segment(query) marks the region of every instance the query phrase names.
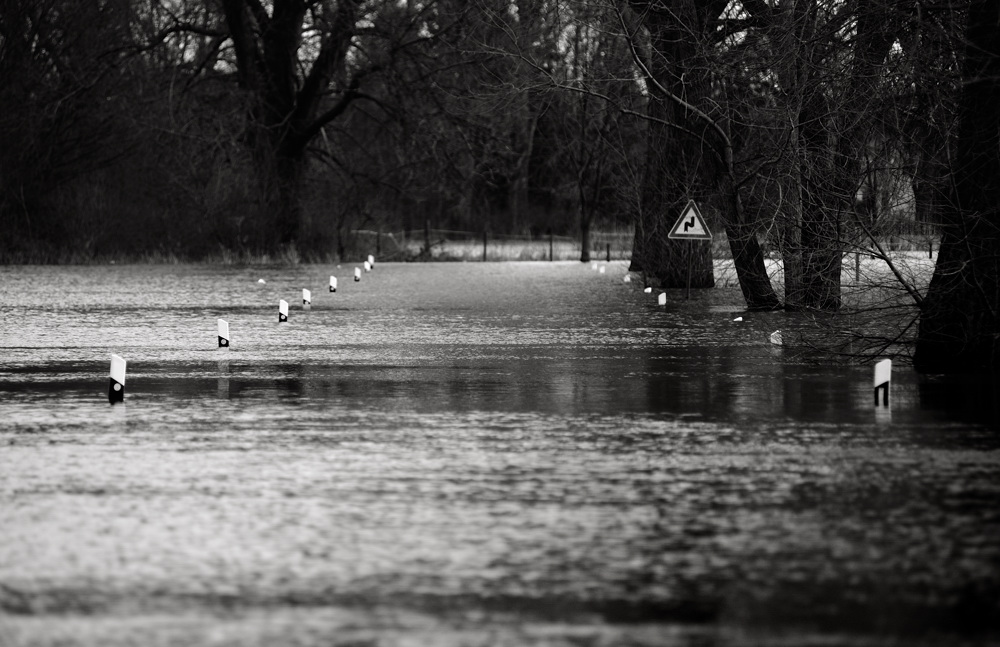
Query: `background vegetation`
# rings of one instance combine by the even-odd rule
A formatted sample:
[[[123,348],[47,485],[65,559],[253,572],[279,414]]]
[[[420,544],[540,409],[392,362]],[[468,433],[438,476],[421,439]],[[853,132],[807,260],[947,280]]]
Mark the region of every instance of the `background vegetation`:
[[[694,288],[714,285],[712,246],[668,239],[667,232],[688,200],[697,199],[711,226],[727,243],[748,308],[838,311],[843,308],[842,260],[856,252],[888,261],[893,283],[936,339],[936,362],[953,355],[951,345],[978,338],[976,356],[997,357],[1000,160],[999,0],[326,0],[0,0],[0,262],[83,262],[116,258],[342,260],[370,251],[371,232],[418,240],[426,229],[580,239],[581,260],[589,260],[593,231],[631,232],[631,267],[665,287],[683,287],[692,267]],[[917,286],[891,265],[893,249],[932,246],[940,239],[944,261],[929,287]],[[764,261],[780,259],[784,279],[775,289]],[[965,304],[976,304],[966,321],[944,321]]]

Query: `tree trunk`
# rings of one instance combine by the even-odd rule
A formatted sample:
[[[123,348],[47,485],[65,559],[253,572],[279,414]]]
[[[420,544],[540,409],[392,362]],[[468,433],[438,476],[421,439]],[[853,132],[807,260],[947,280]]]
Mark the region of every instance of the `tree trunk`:
[[[277,204],[275,209],[271,227],[274,236],[274,240],[280,248],[296,244],[299,240],[302,216],[302,195],[304,171],[306,164],[303,153],[295,157],[279,157],[275,171],[277,176]]]
[[[779,218],[780,236],[780,251],[783,264],[785,309],[800,310],[804,305],[802,229],[803,225],[802,174],[801,168],[802,162],[799,146],[798,126],[793,125],[789,140],[789,151],[787,163],[779,180],[783,187]]]
[[[767,276],[754,224],[747,222],[734,176],[732,142],[718,119],[710,116],[717,99],[706,100],[711,88],[710,69],[699,50],[726,3],[677,0],[667,6],[654,8],[636,2],[650,32],[650,54],[642,56],[640,44],[633,48],[634,55],[648,75],[647,82],[659,92],[650,94],[647,157],[630,271],[649,272],[665,287],[686,287],[689,280],[691,287],[714,287],[712,249],[710,243],[670,240],[667,235],[688,201],[694,199],[707,208],[709,196],[716,196],[715,205],[722,214],[742,291],[750,309],[773,309],[781,307]]]
[[[941,215],[943,233],[940,253],[927,295],[923,301],[915,357],[916,366],[923,371],[956,372],[1000,367],[1000,111],[996,110],[1000,102],[1000,0],[974,0],[969,10],[966,37],[967,44],[963,69],[964,85],[959,106],[960,122],[952,199]]]
[[[252,157],[255,173],[257,194],[256,235],[256,247],[262,251],[274,252],[297,243],[302,211],[301,204],[302,183],[306,166],[304,151],[296,152],[283,151],[283,142],[273,130],[257,126],[252,128],[250,138],[253,142]]]
[[[789,98],[787,110],[793,124],[790,159],[800,168],[786,174],[789,191],[783,235],[783,257],[786,269],[786,307],[835,311],[841,307],[841,276],[844,242],[853,230],[855,198],[865,179],[864,161],[872,131],[877,127],[878,93],[881,68],[901,27],[902,5],[894,0],[882,2],[859,2],[855,6],[856,27],[847,74],[829,62],[826,48],[813,45],[815,34],[819,12],[817,0],[807,0],[788,7],[777,24],[788,27],[776,34],[784,49],[793,51],[780,73]]]
[[[302,220],[302,193],[308,157],[307,146],[321,131],[322,127],[341,116],[357,95],[359,76],[358,72],[334,94],[336,100],[330,100],[330,86],[335,76],[344,76],[347,69],[345,64],[360,6],[360,0],[343,0],[324,16],[324,29],[319,30],[320,46],[306,70],[300,58],[306,16],[309,8],[306,3],[290,0],[279,0],[269,3],[270,13],[257,0],[222,0],[222,7],[236,58],[239,83],[247,98],[247,140],[257,174],[259,192],[258,243],[264,250],[274,251],[299,242]]]
[[[633,249],[633,259],[638,271],[644,271],[656,279],[662,288],[685,288],[688,284],[688,274],[691,273],[690,288],[714,288],[714,277],[710,243],[670,239],[668,233],[690,199],[703,203],[709,192],[701,167],[700,149],[691,150],[691,142],[678,134],[676,129],[655,121],[648,124],[648,144],[642,195],[642,221],[636,229],[636,235],[643,238]],[[670,108],[666,101],[651,101],[649,111],[655,114]],[[692,245],[696,249],[690,257]]]
[[[628,269],[629,272],[636,272],[645,274],[646,269],[643,263],[643,259],[646,255],[645,246],[645,241],[647,237],[644,230],[644,225],[646,218],[640,205],[639,210],[635,217],[631,257]]]
[[[762,251],[756,236],[756,224],[747,221],[738,189],[734,184],[731,171],[727,171],[722,187],[728,208],[726,231],[741,290],[749,310],[779,310],[782,306],[774,291],[767,274]]]
[[[801,252],[801,286],[796,303],[785,305],[790,308],[803,308],[823,310],[837,310],[840,306],[840,286],[841,250],[839,214],[836,204],[837,199],[833,178],[836,171],[833,152],[837,145],[831,102],[823,83],[813,83],[803,107],[798,116],[797,129],[802,162],[800,174],[801,218],[800,246]]]
[[[790,3],[780,3],[770,36],[774,39],[783,55],[779,57],[776,69],[780,84],[786,90],[778,96],[782,102],[781,113],[791,128],[779,162],[779,204],[777,216],[779,249],[783,265],[784,302],[786,309],[797,310],[803,307],[804,297],[803,293],[802,238],[803,216],[803,170],[805,161],[799,127],[810,68],[806,48],[814,42],[815,22],[814,1],[802,1]]]
[[[714,179],[716,161],[711,151],[705,151],[703,133],[709,126],[680,106],[674,98],[652,94],[647,109],[650,119],[647,132],[647,150],[642,192],[641,222],[635,232],[644,238],[633,250],[633,259],[637,259],[637,266],[657,279],[663,288],[683,288],[690,284],[692,288],[714,288],[714,278],[710,243],[669,239],[667,235],[689,200],[693,199],[704,205]],[[697,50],[696,34],[704,27],[692,0],[683,0],[668,8],[650,9],[645,18],[654,54],[648,64],[650,76],[673,97],[684,97],[689,104],[700,105],[709,88],[708,73]],[[692,244],[695,248],[693,257],[689,255]]]
[[[591,218],[581,204],[580,212],[581,246],[581,254],[580,261],[585,263],[590,261],[591,237]]]
[[[956,22],[957,9],[930,18],[918,4],[916,22],[917,28],[909,31],[903,45],[909,56],[916,59],[913,70],[915,98],[911,119],[905,124],[905,134],[914,156],[912,187],[914,198],[915,221],[929,233],[937,223],[937,219],[950,190],[950,161],[953,156],[952,147],[956,138],[956,99],[951,90],[953,80],[956,86],[958,79],[950,79],[946,62],[959,57],[960,53],[953,37],[961,28]]]
[[[719,185],[726,232],[740,287],[749,310],[777,310],[783,306],[774,291],[764,263],[764,256],[757,237],[758,224],[748,218],[736,180],[732,139],[731,106],[727,98],[726,103],[727,109],[723,118],[724,131],[717,133],[716,149],[721,149],[721,165]]]

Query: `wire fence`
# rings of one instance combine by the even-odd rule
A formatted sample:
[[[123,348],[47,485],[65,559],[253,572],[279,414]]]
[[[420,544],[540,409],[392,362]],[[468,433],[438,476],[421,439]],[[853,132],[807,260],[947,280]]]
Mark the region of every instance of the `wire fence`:
[[[515,235],[442,229],[383,231],[360,229],[350,231],[352,239],[348,247],[363,255],[373,252],[382,260],[487,261],[579,261],[583,257],[580,237],[553,235]],[[939,247],[940,233],[937,226],[909,221],[903,222],[883,223],[869,232],[884,252],[925,252],[930,256]],[[634,234],[631,230],[591,232],[589,260],[621,261],[631,259]],[[855,240],[841,241],[845,257],[870,254],[877,248],[871,237],[863,236]],[[718,260],[733,260],[725,231],[715,233],[712,242],[712,256]],[[765,237],[761,242],[765,258],[780,258],[780,250],[771,246]]]
[[[352,230],[353,248],[374,250],[377,257],[384,260],[486,261],[550,261],[581,260],[582,254],[581,240],[575,237],[552,235],[514,235],[440,229],[429,229],[409,232],[401,231],[383,232],[372,230]],[[594,232],[590,238],[590,258],[596,260],[627,260],[631,258],[633,235],[630,231]]]

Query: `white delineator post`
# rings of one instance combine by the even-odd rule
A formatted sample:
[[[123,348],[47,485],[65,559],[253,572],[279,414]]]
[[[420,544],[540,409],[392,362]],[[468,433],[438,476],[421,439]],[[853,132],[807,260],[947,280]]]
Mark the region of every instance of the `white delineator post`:
[[[373,268],[375,263],[375,259],[373,255],[368,255],[367,259],[368,265],[369,263],[370,268]]]
[[[303,309],[306,310],[310,309],[311,305],[311,292],[307,289],[303,289],[302,292]]]
[[[109,401],[112,405],[118,402],[123,402],[126,373],[126,361],[118,355],[111,354],[110,378],[109,391],[108,393]]]
[[[663,306],[667,305],[666,304],[666,293],[660,293],[658,296],[658,305]]]
[[[372,268],[372,267],[368,260],[364,261],[364,271],[366,272],[370,272]]]
[[[279,300],[279,314],[278,319],[279,323],[288,322],[288,303],[284,300]]]
[[[219,348],[229,348],[230,346],[229,323],[220,318],[218,321],[218,344]]]
[[[354,281],[358,283],[361,279],[361,269],[355,266],[354,271]]]
[[[875,406],[879,406],[879,391],[883,390],[883,399],[882,406],[889,407],[889,399],[891,376],[891,359],[886,359],[877,363],[874,368],[874,400]]]
[[[337,291],[337,278],[331,275],[329,285],[329,292],[334,293]]]

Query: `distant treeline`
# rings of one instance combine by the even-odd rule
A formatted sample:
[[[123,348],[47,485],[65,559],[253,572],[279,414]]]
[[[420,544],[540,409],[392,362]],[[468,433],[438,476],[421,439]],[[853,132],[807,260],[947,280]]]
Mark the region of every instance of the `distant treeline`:
[[[0,71],[0,261],[82,261],[115,257],[196,259],[296,252],[302,258],[355,255],[350,230],[447,228],[510,234],[580,236],[581,225],[628,226],[636,212],[635,188],[642,160],[644,121],[622,116],[621,106],[641,111],[644,98],[623,41],[594,27],[601,9],[586,3],[426,2],[179,0],[152,3],[133,0],[4,0]],[[559,91],[546,78],[596,81],[612,88],[615,104],[593,95]]]
[[[731,2],[584,0],[174,0],[153,3],[135,0],[2,0],[0,70],[0,261],[82,261],[115,258],[344,258],[361,253],[349,232],[360,229],[421,231],[425,227],[537,236],[553,233],[578,238],[586,251],[590,229],[636,231],[634,262],[670,285],[686,280],[688,248],[665,235],[687,200],[697,199],[714,230],[723,231],[752,284],[759,243],[783,256],[792,276],[784,298],[810,307],[835,308],[840,255],[920,223],[931,223],[949,190],[967,2],[927,5],[916,0]],[[696,286],[712,284],[707,244],[695,254]],[[755,305],[778,304],[767,296]]]

